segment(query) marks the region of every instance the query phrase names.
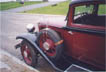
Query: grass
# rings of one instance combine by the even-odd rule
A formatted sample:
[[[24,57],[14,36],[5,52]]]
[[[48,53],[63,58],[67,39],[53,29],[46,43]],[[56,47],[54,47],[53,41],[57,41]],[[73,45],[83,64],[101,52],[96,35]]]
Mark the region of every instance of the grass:
[[[41,8],[31,10],[26,12],[26,13],[30,13],[43,14],[49,14],[62,15],[66,15],[68,11],[69,3],[71,2],[67,1],[65,2],[63,2],[56,5],[58,6],[49,6]]]
[[[24,6],[18,2],[0,2],[0,10],[6,10],[19,7]],[[41,1],[36,1],[32,2],[25,2],[24,5],[29,5],[41,3]]]
[[[66,15],[68,11],[70,1],[68,1],[60,3],[56,6],[49,6],[41,8],[35,9],[28,11],[26,11],[26,13],[30,13],[39,14],[48,14],[61,15]],[[101,14],[106,14],[106,10],[105,12],[106,8],[106,5],[100,5],[98,14],[100,15]],[[87,10],[87,8],[81,7],[79,8],[78,8],[77,12],[81,12],[85,10]],[[90,9],[91,11],[93,10],[91,9]],[[91,8],[92,8],[92,7],[91,6]]]

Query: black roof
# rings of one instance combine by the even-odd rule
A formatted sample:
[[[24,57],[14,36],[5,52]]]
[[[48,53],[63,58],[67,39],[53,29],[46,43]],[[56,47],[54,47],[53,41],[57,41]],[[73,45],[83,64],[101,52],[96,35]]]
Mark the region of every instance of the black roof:
[[[99,2],[106,3],[106,0],[74,0],[69,4],[71,5],[75,4],[88,2],[88,3],[91,2]]]

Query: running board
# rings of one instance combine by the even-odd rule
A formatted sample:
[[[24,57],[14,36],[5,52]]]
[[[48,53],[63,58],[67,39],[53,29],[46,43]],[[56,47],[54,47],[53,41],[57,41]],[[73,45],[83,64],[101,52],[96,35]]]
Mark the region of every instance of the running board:
[[[74,72],[72,71],[76,72],[74,71],[86,72],[93,72],[90,70],[77,65],[73,64],[67,68],[64,72]]]

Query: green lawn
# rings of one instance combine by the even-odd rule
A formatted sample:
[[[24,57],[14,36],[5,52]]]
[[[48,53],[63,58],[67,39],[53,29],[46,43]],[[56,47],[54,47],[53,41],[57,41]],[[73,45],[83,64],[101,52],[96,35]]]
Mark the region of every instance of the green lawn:
[[[69,3],[71,2],[68,1],[66,2],[59,3],[57,6],[49,6],[41,8],[35,9],[28,11],[26,11],[26,13],[30,13],[43,14],[52,14],[59,15],[57,14],[62,15],[66,15],[68,11]]]
[[[21,7],[23,5],[18,2],[0,2],[0,10],[7,10],[13,8]],[[41,3],[41,1],[36,1],[32,2],[25,2],[24,6],[25,5],[29,5],[34,4]]]
[[[41,14],[48,14],[61,15],[66,15],[68,11],[70,1],[66,1],[68,2],[63,2],[59,4],[56,6],[49,6],[41,8],[35,9],[28,11],[26,11],[26,13],[30,13]],[[106,14],[106,10],[105,12],[106,8],[106,5],[100,5],[99,8],[99,13],[98,11],[99,16],[101,14]],[[78,7],[78,8],[77,12],[81,12],[87,10],[89,10],[85,7]],[[93,7],[91,4],[91,9],[89,9],[91,13],[92,10],[92,6]]]

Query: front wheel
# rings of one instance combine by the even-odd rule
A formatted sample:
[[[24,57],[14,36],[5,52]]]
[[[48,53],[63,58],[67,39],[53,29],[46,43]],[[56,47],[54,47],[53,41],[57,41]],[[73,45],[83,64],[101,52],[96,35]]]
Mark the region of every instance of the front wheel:
[[[35,67],[37,65],[37,61],[38,57],[36,51],[35,52],[34,48],[28,41],[24,40],[23,39],[21,49],[21,53],[26,64],[31,65],[29,66]]]
[[[57,33],[58,32],[54,32],[56,31],[49,29],[51,30],[42,30],[39,34],[38,38],[38,42],[39,46],[43,51],[50,59],[57,60],[61,57],[63,48],[63,41]]]

